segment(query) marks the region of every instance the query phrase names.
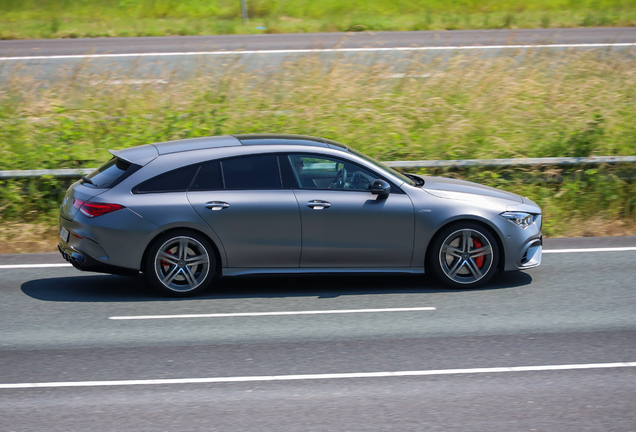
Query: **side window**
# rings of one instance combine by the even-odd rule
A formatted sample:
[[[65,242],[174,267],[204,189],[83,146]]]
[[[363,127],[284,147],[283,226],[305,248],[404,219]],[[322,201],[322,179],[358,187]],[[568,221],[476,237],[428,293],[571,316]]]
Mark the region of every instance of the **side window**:
[[[203,163],[189,189],[191,191],[219,190],[224,188],[222,175],[220,166],[220,162],[215,160]]]
[[[221,165],[225,189],[246,189],[251,190],[282,189],[281,178],[278,162],[278,157],[275,155],[259,155],[255,156],[241,157],[221,161]]]
[[[133,189],[133,193],[147,193],[170,192],[183,192],[187,191],[199,169],[200,165],[196,164],[170,171],[152,178],[140,184]]]
[[[334,158],[323,157],[314,155],[290,155],[289,158],[294,170],[296,177],[302,188],[315,189],[358,190],[368,190],[373,182],[378,176],[374,173],[353,163]]]
[[[132,193],[152,193],[218,190],[227,189],[251,189],[256,190],[281,189],[281,173],[279,169],[279,157],[275,155],[259,155],[257,156],[240,157],[221,161],[215,160],[180,168],[157,176],[143,182],[133,189]],[[295,186],[291,167],[287,166],[285,171],[286,175],[286,188]]]

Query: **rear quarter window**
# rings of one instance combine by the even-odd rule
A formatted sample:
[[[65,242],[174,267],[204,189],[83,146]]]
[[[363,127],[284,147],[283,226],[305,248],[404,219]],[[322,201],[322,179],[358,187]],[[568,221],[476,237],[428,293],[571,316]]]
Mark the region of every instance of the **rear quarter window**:
[[[141,183],[133,189],[133,193],[147,193],[170,192],[186,192],[192,183],[195,176],[199,170],[200,165],[196,164],[173,170],[159,175]]]

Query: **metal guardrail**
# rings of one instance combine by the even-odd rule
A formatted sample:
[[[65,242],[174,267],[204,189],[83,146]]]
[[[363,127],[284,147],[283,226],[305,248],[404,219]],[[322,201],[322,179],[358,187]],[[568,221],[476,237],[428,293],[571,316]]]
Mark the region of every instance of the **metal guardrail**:
[[[636,156],[595,156],[593,157],[559,157],[537,158],[491,159],[445,160],[401,161],[388,161],[382,163],[395,168],[431,168],[454,167],[494,167],[517,166],[566,166],[592,164],[636,163]],[[0,179],[19,178],[36,178],[45,176],[62,177],[80,177],[91,172],[96,168],[84,168],[78,169],[36,170],[14,170],[0,171]]]
[[[10,170],[0,171],[0,179],[21,178],[36,178],[45,176],[60,177],[80,177],[89,173],[95,170],[95,168],[84,168],[80,169],[66,169],[44,170]]]
[[[395,168],[429,168],[452,167],[493,167],[516,166],[565,166],[589,164],[631,163],[636,163],[636,156],[596,156],[592,157],[557,157],[535,158],[495,159],[444,160],[416,161],[391,161],[382,163]]]

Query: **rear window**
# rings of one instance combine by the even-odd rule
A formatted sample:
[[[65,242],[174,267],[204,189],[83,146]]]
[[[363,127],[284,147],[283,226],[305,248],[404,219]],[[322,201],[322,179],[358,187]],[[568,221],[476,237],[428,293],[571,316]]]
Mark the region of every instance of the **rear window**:
[[[114,157],[97,169],[86,176],[90,181],[81,180],[83,185],[89,187],[103,189],[111,188],[115,186],[140,168],[141,166],[125,161],[125,160]]]

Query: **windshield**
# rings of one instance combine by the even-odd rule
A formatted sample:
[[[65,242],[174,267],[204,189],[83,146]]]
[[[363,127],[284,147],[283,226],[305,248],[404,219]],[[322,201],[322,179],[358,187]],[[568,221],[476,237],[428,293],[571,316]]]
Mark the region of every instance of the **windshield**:
[[[371,163],[380,169],[384,171],[388,172],[394,176],[397,177],[406,183],[411,186],[415,186],[418,184],[410,178],[392,168],[387,166],[376,160],[350,147],[349,146],[349,151]]]

